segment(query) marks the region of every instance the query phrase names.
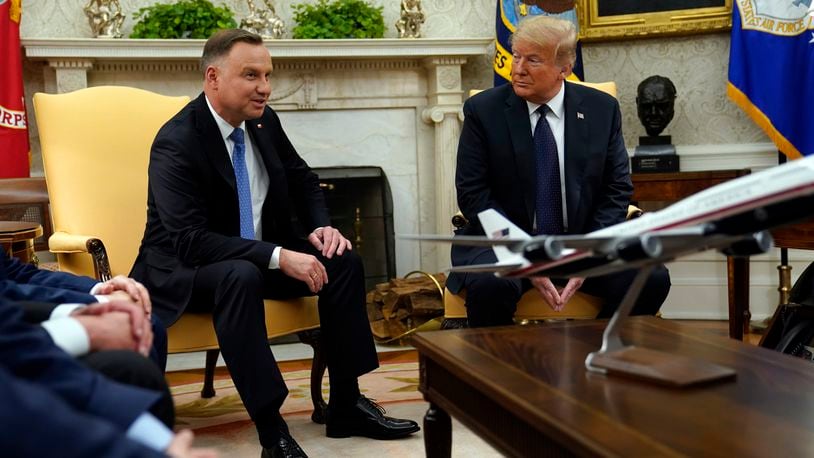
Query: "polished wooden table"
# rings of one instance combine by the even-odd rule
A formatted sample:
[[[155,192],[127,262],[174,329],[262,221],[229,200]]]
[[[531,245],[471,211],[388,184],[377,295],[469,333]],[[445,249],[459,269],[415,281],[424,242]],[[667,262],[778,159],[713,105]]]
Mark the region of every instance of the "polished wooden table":
[[[43,231],[42,227],[37,223],[13,221],[0,221],[0,247],[7,252],[8,256],[20,258],[24,262],[31,262],[35,259],[34,254],[34,239],[42,235]]]
[[[783,248],[814,250],[814,220],[809,220],[795,224],[778,228],[771,231],[774,241],[775,246]]]
[[[735,170],[720,170],[689,172],[632,174],[634,189],[632,201],[647,210],[643,202],[657,202],[670,203],[680,200],[700,191],[723,182],[749,174],[750,169],[737,169]],[[730,337],[742,340],[744,333],[748,331],[751,314],[749,308],[749,258],[739,258],[727,257],[727,276],[729,320],[729,333]]]
[[[451,448],[450,414],[507,456],[718,456],[723,457],[814,456],[814,367],[812,363],[721,336],[708,331],[652,317],[633,317],[625,325],[622,335],[625,341],[649,348],[713,362],[736,370],[736,379],[683,389],[670,388],[619,377],[588,373],[583,365],[586,354],[598,348],[606,321],[576,321],[515,327],[452,330],[420,333],[412,340],[419,353],[420,390],[430,405],[423,424],[427,457],[449,456]]]

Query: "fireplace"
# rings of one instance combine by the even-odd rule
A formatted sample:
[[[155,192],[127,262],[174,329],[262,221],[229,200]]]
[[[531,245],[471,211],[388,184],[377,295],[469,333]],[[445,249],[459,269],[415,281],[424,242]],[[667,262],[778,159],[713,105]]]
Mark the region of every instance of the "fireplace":
[[[314,170],[319,176],[333,225],[353,243],[355,251],[362,256],[365,272],[366,291],[372,289],[376,284],[385,282],[396,275],[395,248],[392,195],[385,174],[380,167],[333,167],[331,168],[318,168]]]

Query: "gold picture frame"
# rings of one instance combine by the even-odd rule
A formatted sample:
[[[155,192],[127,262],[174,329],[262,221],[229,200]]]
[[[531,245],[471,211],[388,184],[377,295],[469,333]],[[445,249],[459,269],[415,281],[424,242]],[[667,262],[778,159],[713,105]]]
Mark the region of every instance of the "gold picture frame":
[[[636,38],[645,38],[668,35],[681,35],[725,31],[731,28],[733,0],[577,0],[577,12],[580,30],[580,39],[587,42]]]

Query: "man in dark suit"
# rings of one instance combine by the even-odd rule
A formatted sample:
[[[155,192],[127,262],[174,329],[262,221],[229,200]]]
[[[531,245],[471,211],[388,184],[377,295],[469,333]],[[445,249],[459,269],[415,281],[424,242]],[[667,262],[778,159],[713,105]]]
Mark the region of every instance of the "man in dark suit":
[[[120,457],[165,456],[212,457],[213,452],[191,448],[191,432],[176,435],[147,411],[159,398],[159,394],[152,391],[116,383],[85,367],[56,347],[43,328],[24,323],[20,309],[0,296],[0,384],[3,388],[0,392],[0,449],[8,456],[101,456]]]
[[[164,343],[158,345],[166,348],[166,336],[163,326],[152,324],[144,310],[149,308],[149,296],[143,286],[131,279],[119,278],[103,283],[68,273],[40,270],[15,258],[9,258],[5,252],[0,252],[0,300],[10,300],[23,310],[23,321],[41,325],[55,345],[88,367],[116,381],[158,392],[161,397],[151,406],[151,412],[169,428],[173,427],[175,416],[173,401],[163,374],[163,362],[152,344],[155,336]],[[114,294],[94,296],[86,292],[91,290],[115,292]],[[144,357],[150,355],[155,365]]]
[[[17,284],[13,291],[9,290],[6,294],[14,294],[13,300],[34,300],[53,303],[69,303],[86,304],[94,302],[98,302],[99,296],[105,296],[127,298],[140,305],[147,315],[151,315],[151,303],[149,294],[145,287],[133,279],[120,275],[106,282],[100,282],[89,277],[62,272],[39,269],[34,265],[22,262],[16,258],[12,258],[3,252],[0,256],[0,260],[5,264],[6,274],[6,280]]]
[[[419,430],[416,422],[385,417],[378,406],[360,394],[356,378],[379,366],[366,313],[362,263],[346,238],[331,226],[318,179],[290,143],[275,112],[266,105],[270,92],[271,59],[259,36],[239,29],[218,32],[207,41],[203,52],[204,92],[161,128],[152,146],[149,169],[147,224],[142,244],[131,275],[149,288],[155,311],[165,323],[172,324],[185,311],[211,311],[222,353],[238,391],[257,428],[264,456],[304,456],[278,411],[288,393],[266,339],[263,299],[318,294],[321,328],[325,343],[331,388],[326,430],[328,437],[365,436],[382,439],[402,437]],[[295,214],[308,237],[304,239],[295,229],[291,219]]]
[[[39,269],[31,264],[25,263],[2,252],[0,256],[0,289],[5,300],[18,302],[24,311],[24,319],[31,323],[43,323],[50,319],[74,316],[80,321],[88,334],[98,338],[89,342],[92,346],[87,350],[99,350],[129,349],[148,355],[163,373],[166,365],[167,340],[165,327],[153,313],[149,292],[142,284],[130,278],[119,275],[105,282],[99,282],[91,278],[64,272],[57,272]],[[142,329],[134,329],[136,348],[123,348],[124,341],[123,328],[117,330],[112,327],[122,318],[109,316],[110,312],[122,312],[132,315],[138,312],[127,308],[131,306],[139,308],[138,320],[143,323]],[[68,337],[56,342],[70,352],[64,343],[71,347],[76,340],[68,330]],[[98,305],[85,307],[90,304],[105,303],[116,300],[116,307]],[[96,362],[107,357],[94,354],[91,359]],[[122,323],[129,328],[131,323]],[[141,321],[142,315],[147,320]]]
[[[606,93],[564,81],[571,73],[576,53],[576,30],[570,22],[546,16],[536,16],[522,21],[513,36],[512,84],[496,87],[473,96],[464,105],[465,118],[458,149],[456,183],[459,207],[469,222],[459,233],[465,235],[484,235],[476,214],[490,208],[495,209],[530,234],[582,234],[624,221],[632,190],[628,158],[621,131],[621,115],[617,101]],[[606,300],[599,316],[608,317],[617,308],[635,275],[634,270],[600,277],[560,279],[533,276],[530,280],[502,279],[488,273],[452,274],[446,284],[452,292],[467,291],[466,307],[470,326],[511,325],[517,302],[523,293],[533,287],[554,310],[561,310],[578,288]],[[663,266],[654,271],[643,289],[633,313],[653,314],[658,311],[669,290],[669,275]],[[492,249],[454,246],[452,250],[452,265],[463,265],[496,262]]]

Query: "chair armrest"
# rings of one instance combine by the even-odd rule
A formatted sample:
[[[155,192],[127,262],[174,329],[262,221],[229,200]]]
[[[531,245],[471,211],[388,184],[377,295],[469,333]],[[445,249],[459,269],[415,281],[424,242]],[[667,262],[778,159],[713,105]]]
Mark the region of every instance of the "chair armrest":
[[[95,238],[91,236],[70,234],[65,232],[54,232],[48,240],[49,247],[49,251],[53,253],[88,253],[87,245],[88,241]]]
[[[48,241],[49,245],[49,252],[60,254],[85,253],[91,255],[93,263],[96,278],[102,281],[109,280],[112,276],[109,261],[104,244],[100,239],[92,236],[71,234],[59,231],[52,234]]]
[[[461,211],[458,211],[457,213],[452,216],[451,221],[453,225],[456,229],[460,229],[467,225],[468,221]]]
[[[643,214],[643,210],[640,208],[634,205],[629,205],[628,208],[626,218],[628,220],[634,219],[639,217]]]

